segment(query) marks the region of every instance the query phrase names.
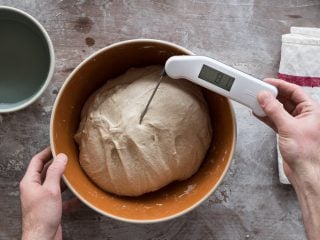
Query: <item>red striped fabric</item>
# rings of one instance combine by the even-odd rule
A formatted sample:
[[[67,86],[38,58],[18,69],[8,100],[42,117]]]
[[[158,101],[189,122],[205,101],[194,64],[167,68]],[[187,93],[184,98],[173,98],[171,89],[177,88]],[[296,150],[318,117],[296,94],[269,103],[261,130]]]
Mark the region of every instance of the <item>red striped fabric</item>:
[[[278,78],[286,81],[292,83],[302,86],[317,87],[319,87],[320,85],[320,77],[308,77],[298,76],[288,75],[280,73],[278,73]]]

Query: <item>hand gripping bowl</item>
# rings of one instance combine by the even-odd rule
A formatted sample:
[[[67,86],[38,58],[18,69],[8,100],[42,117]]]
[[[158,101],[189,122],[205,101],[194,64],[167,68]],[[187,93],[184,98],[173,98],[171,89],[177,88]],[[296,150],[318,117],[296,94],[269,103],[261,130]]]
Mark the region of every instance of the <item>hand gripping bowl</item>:
[[[148,39],[139,39],[120,42],[101,49],[82,62],[70,75],[63,85],[56,99],[52,113],[50,129],[51,146],[54,156],[62,152],[68,155],[69,159],[63,178],[66,184],[81,201],[94,210],[106,216],[123,221],[137,223],[152,223],[171,219],[180,216],[196,207],[202,202],[216,189],[228,170],[234,151],[236,139],[236,124],[233,109],[229,100],[212,92],[202,89],[209,106],[213,130],[213,139],[206,158],[197,173],[187,180],[173,183],[157,191],[133,198],[116,196],[103,191],[89,179],[79,165],[78,148],[73,137],[78,127],[82,107],[89,96],[109,79],[119,76],[131,67],[141,67],[158,64],[164,65],[166,59],[174,55],[192,55],[190,51],[177,45],[164,41]]]

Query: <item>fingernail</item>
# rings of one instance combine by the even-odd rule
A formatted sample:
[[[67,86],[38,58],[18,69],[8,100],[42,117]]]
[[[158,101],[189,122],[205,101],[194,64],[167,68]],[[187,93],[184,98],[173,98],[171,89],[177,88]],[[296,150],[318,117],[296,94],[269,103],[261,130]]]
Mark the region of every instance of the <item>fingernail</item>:
[[[68,159],[66,155],[62,153],[61,153],[57,155],[55,160],[58,161],[60,161],[65,164],[67,163]]]
[[[266,91],[263,91],[259,93],[258,96],[258,100],[261,105],[263,105],[272,100],[273,96],[270,92]]]

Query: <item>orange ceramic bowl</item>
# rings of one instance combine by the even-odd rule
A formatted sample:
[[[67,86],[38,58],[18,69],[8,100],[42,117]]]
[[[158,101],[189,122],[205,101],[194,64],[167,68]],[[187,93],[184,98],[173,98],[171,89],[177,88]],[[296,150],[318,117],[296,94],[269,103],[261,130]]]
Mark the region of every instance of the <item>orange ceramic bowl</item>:
[[[172,55],[192,55],[190,51],[177,45],[163,41],[147,39],[139,39],[126,41],[114,44],[100,50],[92,55],[80,64],[70,75],[63,85],[56,99],[51,117],[50,134],[51,145],[54,156],[60,153],[66,153],[69,159],[63,178],[66,184],[81,201],[94,210],[106,216],[122,221],[138,223],[149,223],[167,220],[180,216],[196,207],[202,202],[216,189],[228,170],[234,151],[236,139],[236,124],[233,109],[229,100],[205,89],[203,91],[209,105],[213,130],[213,136],[212,143],[206,158],[197,173],[187,180],[173,183],[157,191],[137,197],[120,197],[103,191],[90,180],[79,165],[79,154],[78,147],[73,138],[80,121],[80,112],[85,102],[89,96],[109,79],[119,76],[131,67],[141,67],[158,64],[164,65],[165,61]]]

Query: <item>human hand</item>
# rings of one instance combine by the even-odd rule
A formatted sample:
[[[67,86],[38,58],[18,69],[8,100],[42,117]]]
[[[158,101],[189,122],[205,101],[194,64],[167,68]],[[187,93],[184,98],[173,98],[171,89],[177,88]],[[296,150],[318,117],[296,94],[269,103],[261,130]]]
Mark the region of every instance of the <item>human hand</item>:
[[[320,233],[320,173],[320,105],[311,99],[299,86],[276,79],[266,79],[267,82],[277,87],[279,91],[278,100],[271,93],[265,92],[258,93],[258,101],[268,117],[258,118],[263,121],[275,130],[279,135],[279,148],[284,161],[284,172],[295,189],[302,210],[305,227],[309,240],[319,239]]]
[[[267,92],[261,92],[258,96],[258,101],[268,117],[259,118],[279,133],[279,148],[284,161],[284,171],[290,181],[293,185],[298,186],[306,184],[320,180],[320,139],[319,135],[320,131],[320,105],[311,99],[299,86],[277,79],[266,79],[267,82],[277,87],[279,92],[277,99]]]
[[[49,166],[48,163],[51,159],[51,153],[50,148],[46,148],[46,149],[34,156],[31,160],[25,175],[20,183],[20,192],[22,216],[22,239],[26,240],[33,239],[31,240],[62,239],[61,225],[60,225],[62,213],[62,203],[60,181],[67,163],[67,156],[63,154],[59,154]]]

